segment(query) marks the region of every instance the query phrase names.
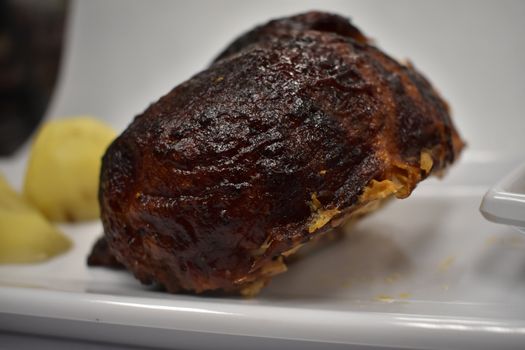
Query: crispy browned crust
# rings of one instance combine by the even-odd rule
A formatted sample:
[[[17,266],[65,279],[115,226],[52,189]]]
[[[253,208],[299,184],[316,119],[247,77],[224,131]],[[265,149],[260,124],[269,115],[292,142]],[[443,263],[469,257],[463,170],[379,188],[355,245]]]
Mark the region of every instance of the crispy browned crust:
[[[280,40],[284,37],[289,37],[292,32],[311,30],[321,32],[326,32],[335,33],[363,44],[368,43],[368,39],[361,33],[359,29],[352,25],[349,19],[335,14],[315,11],[289,17],[273,20],[263,25],[258,26],[235,39],[215,60],[216,61],[239,52],[248,46],[253,45],[258,45],[276,40]]]
[[[87,264],[90,266],[99,266],[111,268],[116,269],[123,269],[124,267],[111,253],[108,246],[107,241],[104,236],[98,239],[95,243],[89,256],[88,255]]]
[[[244,35],[227,48],[213,65],[175,88],[140,115],[109,148],[104,157],[101,175],[100,200],[102,219],[109,246],[116,258],[145,283],[158,282],[172,292],[183,290],[199,292],[215,290],[253,294],[274,274],[284,271],[283,254],[323,233],[366,205],[392,194],[398,197],[407,197],[417,183],[432,173],[441,171],[456,158],[463,145],[451,121],[447,105],[422,75],[410,65],[401,65],[367,42],[365,37],[341,17],[315,12],[271,22]]]

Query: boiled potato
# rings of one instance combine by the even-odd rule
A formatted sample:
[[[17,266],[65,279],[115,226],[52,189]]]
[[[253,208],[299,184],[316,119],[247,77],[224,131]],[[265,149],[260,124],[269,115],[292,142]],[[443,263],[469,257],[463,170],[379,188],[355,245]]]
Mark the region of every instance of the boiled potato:
[[[53,227],[43,216],[43,215],[25,201],[23,197],[10,188],[4,178],[0,174],[0,263],[29,263],[42,261],[64,252],[70,248],[71,244],[70,240]]]
[[[91,117],[76,117],[46,122],[36,136],[31,152],[24,185],[24,194],[30,203],[36,207],[49,219],[55,221],[77,221],[94,219],[99,216],[99,211],[97,197],[101,159],[106,149],[115,136],[115,132],[107,125]]]

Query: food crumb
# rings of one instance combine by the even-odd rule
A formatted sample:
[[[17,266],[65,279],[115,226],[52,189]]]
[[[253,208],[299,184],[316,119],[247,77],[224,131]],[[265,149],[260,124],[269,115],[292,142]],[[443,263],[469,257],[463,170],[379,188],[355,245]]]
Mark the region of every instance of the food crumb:
[[[395,301],[396,300],[392,297],[387,295],[382,295],[382,294],[375,297],[375,300],[387,303],[391,303]]]
[[[385,278],[385,282],[389,284],[391,284],[395,282],[399,279],[400,275],[397,273],[390,275]]]
[[[400,299],[407,299],[411,297],[411,294],[409,293],[400,293],[399,296]]]
[[[485,239],[485,244],[489,246],[496,245],[501,245],[509,247],[521,247],[525,246],[525,239],[522,237],[513,236],[509,237],[502,237],[498,235],[494,235],[489,237]]]
[[[455,260],[455,257],[453,256],[449,256],[439,264],[439,271],[442,272],[446,272],[453,264]]]
[[[500,237],[495,236],[492,236],[488,237],[485,241],[485,243],[488,245],[493,245],[499,243],[500,239]]]

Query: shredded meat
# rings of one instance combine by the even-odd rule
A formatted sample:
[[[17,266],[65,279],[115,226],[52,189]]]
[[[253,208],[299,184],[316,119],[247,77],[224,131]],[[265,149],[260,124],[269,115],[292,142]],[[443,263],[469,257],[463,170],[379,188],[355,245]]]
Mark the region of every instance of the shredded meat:
[[[103,159],[99,196],[105,236],[111,254],[144,283],[160,283],[170,292],[187,291],[201,292],[214,290],[252,295],[258,292],[273,276],[286,270],[282,257],[292,255],[298,247],[326,233],[332,228],[375,209],[381,201],[391,197],[406,198],[419,182],[431,174],[439,174],[456,159],[463,146],[450,117],[447,105],[426,79],[411,65],[398,63],[370,43],[365,36],[346,19],[332,14],[311,12],[305,14],[272,21],[243,35],[226,48],[210,67],[175,88],[146,109],[110,146]]]

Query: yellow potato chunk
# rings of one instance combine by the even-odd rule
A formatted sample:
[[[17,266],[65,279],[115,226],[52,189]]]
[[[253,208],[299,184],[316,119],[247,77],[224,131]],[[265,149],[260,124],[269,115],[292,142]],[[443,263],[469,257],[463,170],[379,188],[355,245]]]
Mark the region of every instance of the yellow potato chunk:
[[[10,188],[4,178],[0,174],[0,263],[30,263],[43,261],[68,250],[71,246],[71,241],[57,230],[52,224],[43,217],[43,215],[25,201],[23,197]]]
[[[28,201],[36,207],[49,219],[53,221],[78,221],[95,219],[99,217],[99,210],[97,196],[101,158],[109,144],[115,137],[115,133],[110,127],[94,118],[90,117],[75,117],[45,123],[38,133],[32,147],[24,185],[24,194]]]

